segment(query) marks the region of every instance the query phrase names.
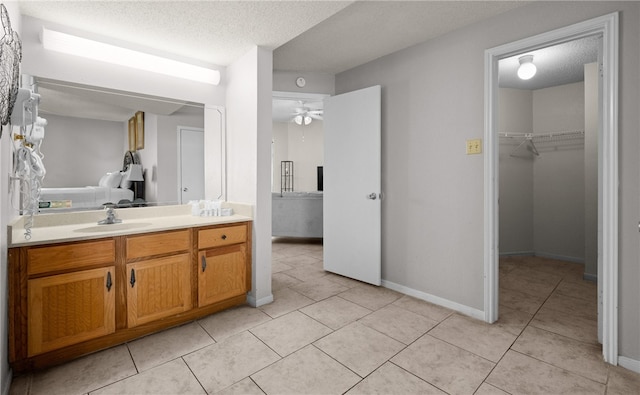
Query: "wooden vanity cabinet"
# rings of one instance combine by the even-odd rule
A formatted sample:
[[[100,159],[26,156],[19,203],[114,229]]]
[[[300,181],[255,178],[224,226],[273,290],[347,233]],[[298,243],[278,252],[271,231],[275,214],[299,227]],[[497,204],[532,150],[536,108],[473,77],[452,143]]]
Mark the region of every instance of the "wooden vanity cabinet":
[[[236,223],[113,237],[47,245],[9,248],[9,359],[14,372],[18,373],[48,367],[214,313],[227,308],[246,303],[246,293],[251,287],[251,222]]]
[[[127,310],[127,327],[133,327],[187,311],[192,308],[191,284],[191,230],[183,230],[136,236],[130,236],[126,238]]]
[[[22,250],[18,249],[10,251],[11,268],[10,273],[10,286],[14,286],[10,295],[10,312],[21,314],[18,319],[11,322],[12,333],[19,332],[21,336],[13,339],[19,342],[18,349],[29,357],[113,333],[115,329],[115,240],[102,240],[82,243],[66,244],[49,247],[36,247]],[[27,306],[13,291],[21,282],[20,293]],[[14,265],[22,259],[23,263],[19,268]]]
[[[250,267],[247,263],[247,238],[251,236],[247,234],[247,226],[245,224],[198,230],[198,306],[203,307],[230,298],[246,294],[249,289],[248,274]]]

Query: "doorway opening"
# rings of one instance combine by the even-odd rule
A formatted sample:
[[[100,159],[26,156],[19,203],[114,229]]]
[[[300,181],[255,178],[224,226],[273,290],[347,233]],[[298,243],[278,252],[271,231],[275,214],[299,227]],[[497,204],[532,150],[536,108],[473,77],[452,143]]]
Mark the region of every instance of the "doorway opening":
[[[548,47],[594,36],[602,36],[602,57],[601,62],[602,84],[597,137],[600,154],[597,169],[598,174],[597,255],[598,277],[598,299],[602,306],[601,312],[603,353],[605,361],[617,365],[617,269],[618,238],[617,195],[618,164],[617,149],[617,106],[618,14],[614,13],[536,36],[487,50],[485,56],[485,201],[485,320],[492,323],[498,319],[498,301],[499,217],[498,201],[499,195],[499,123],[498,110],[499,96],[498,69],[500,60]],[[538,152],[535,143],[530,137],[522,136],[527,152],[534,155]]]

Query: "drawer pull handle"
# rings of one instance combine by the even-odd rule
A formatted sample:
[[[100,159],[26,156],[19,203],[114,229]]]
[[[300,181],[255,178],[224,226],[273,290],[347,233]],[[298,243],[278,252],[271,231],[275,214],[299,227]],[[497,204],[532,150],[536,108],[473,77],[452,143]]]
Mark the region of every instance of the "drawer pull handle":
[[[109,292],[112,286],[112,277],[110,272],[108,272],[107,274],[106,287]]]
[[[203,255],[201,258],[202,273],[203,272],[204,272],[206,268],[207,265],[206,261],[206,257]]]
[[[228,237],[224,234],[221,236],[222,240],[226,240],[227,238]]]
[[[131,269],[131,273],[130,280],[131,287],[134,287],[135,281],[136,283],[135,274],[135,270],[133,269]]]

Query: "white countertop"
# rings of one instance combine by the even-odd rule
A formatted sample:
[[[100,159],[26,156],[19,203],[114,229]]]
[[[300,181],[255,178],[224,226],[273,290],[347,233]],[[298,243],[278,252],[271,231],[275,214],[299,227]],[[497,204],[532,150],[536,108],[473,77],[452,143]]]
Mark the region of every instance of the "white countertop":
[[[8,227],[9,247],[18,247],[72,241],[87,240],[117,236],[186,228],[248,221],[252,221],[252,206],[247,204],[224,202],[223,207],[233,208],[234,214],[230,216],[219,216],[201,217],[191,215],[191,206],[187,205],[149,207],[136,208],[115,209],[117,219],[121,219],[123,223],[108,225],[97,225],[98,221],[103,219],[107,216],[103,210],[34,215],[30,239],[25,238],[25,217],[19,217]]]

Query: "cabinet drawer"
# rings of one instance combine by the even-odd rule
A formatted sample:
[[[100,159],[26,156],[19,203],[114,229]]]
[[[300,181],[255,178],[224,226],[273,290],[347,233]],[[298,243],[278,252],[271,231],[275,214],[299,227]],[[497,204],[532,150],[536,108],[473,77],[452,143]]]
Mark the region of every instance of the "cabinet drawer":
[[[77,269],[104,264],[113,264],[115,261],[115,241],[112,239],[93,242],[85,242],[73,244],[54,246],[30,248],[27,253],[27,269],[28,275],[42,274],[42,273]]]
[[[189,250],[191,246],[190,230],[181,230],[179,231],[166,232],[162,233],[127,237],[126,242],[126,260],[164,254]]]
[[[236,225],[238,226],[233,226],[211,229],[202,230],[198,231],[198,248],[203,249],[228,245],[240,243],[244,243],[247,239],[247,230],[246,225]]]

